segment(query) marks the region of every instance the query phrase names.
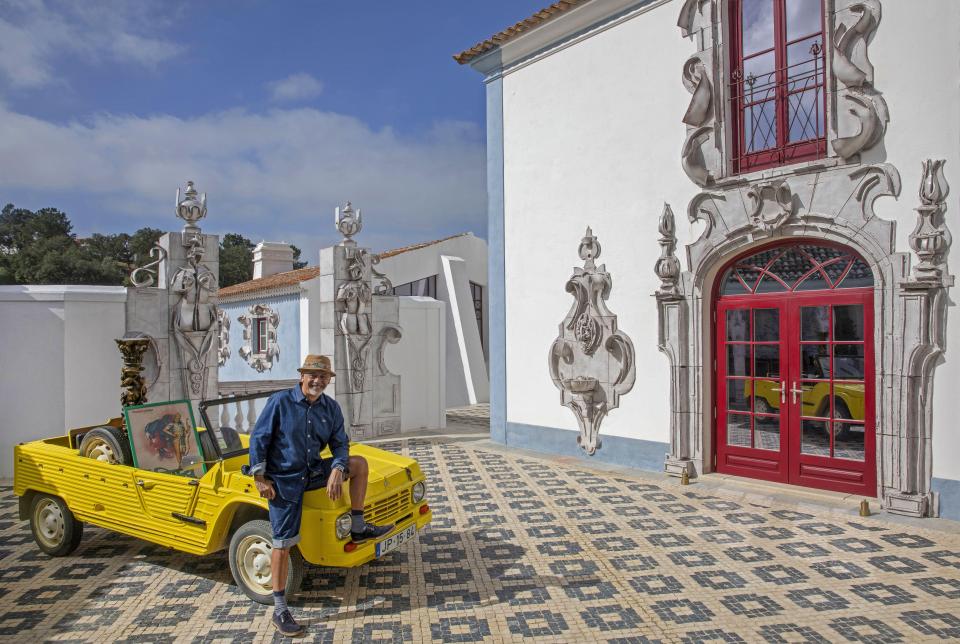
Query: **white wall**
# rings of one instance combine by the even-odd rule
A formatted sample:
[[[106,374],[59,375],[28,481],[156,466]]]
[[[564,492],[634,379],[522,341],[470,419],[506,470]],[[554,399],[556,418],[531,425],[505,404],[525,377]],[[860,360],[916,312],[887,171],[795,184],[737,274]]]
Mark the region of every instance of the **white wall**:
[[[100,423],[120,414],[120,370],[122,361],[114,339],[124,336],[126,288],[120,287],[71,286],[2,286],[0,290],[0,336],[3,348],[0,372],[0,407],[3,411],[0,429],[0,478],[13,477],[12,449],[15,443],[65,434],[70,428]]]
[[[376,268],[380,272],[386,274],[394,285],[404,284],[433,275],[440,275],[440,259],[441,255],[456,256],[465,260],[467,277],[469,281],[486,286],[487,282],[487,243],[469,233],[454,238],[384,258]]]
[[[919,205],[918,191],[922,172],[921,161],[928,158],[946,158],[945,176],[952,189],[948,199],[947,224],[954,236],[954,252],[950,263],[953,275],[960,275],[960,218],[960,82],[960,4],[952,0],[925,0],[919,3],[886,0],[882,3],[883,17],[869,50],[876,71],[875,85],[884,95],[890,110],[890,120],[883,147],[871,151],[865,162],[883,161],[894,164],[901,174],[903,188],[900,200],[883,199],[876,201],[875,210],[880,217],[897,221],[897,245],[899,250],[909,251],[908,236],[916,225],[917,217],[914,208]],[[960,309],[955,305],[960,299],[960,285],[949,293],[946,361],[936,369],[933,402],[933,476],[960,480],[960,433],[957,429],[957,384],[960,380]]]
[[[583,266],[576,250],[588,224],[603,247],[598,264],[606,264],[614,280],[608,307],[618,315],[618,327],[633,339],[638,367],[636,385],[603,422],[603,434],[668,442],[669,383],[667,359],[656,349],[657,323],[655,303],[651,295],[659,285],[652,268],[659,254],[657,227],[664,200],[674,205],[681,244],[693,238],[684,216],[686,204],[698,191],[680,168],[680,151],[686,130],[680,120],[690,99],[681,82],[681,67],[694,48],[676,28],[679,2],[653,9],[504,77],[505,266],[507,331],[507,420],[512,422],[577,430],[574,414],[560,406],[560,393],[551,382],[547,367],[547,352],[573,300],[563,287],[574,266]]]
[[[386,346],[384,354],[385,365],[390,372],[401,376],[401,427],[403,431],[444,428],[446,403],[445,338],[445,304],[432,298],[420,297],[399,297],[399,322],[404,334],[399,343]]]

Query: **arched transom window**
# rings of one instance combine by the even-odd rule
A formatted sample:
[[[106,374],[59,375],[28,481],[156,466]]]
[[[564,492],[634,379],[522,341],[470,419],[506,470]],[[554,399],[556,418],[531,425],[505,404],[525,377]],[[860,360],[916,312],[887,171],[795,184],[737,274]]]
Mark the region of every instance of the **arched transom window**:
[[[767,249],[739,260],[724,273],[719,291],[721,296],[868,287],[873,285],[872,273],[868,265],[853,252],[842,248],[809,244],[798,244]]]

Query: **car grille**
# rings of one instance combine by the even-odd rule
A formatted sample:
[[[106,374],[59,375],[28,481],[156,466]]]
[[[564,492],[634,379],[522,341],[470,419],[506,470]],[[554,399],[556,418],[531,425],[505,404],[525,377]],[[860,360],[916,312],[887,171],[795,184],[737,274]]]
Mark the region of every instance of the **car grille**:
[[[410,489],[404,489],[394,494],[378,500],[364,508],[364,520],[375,525],[383,525],[391,522],[407,509],[410,496]]]

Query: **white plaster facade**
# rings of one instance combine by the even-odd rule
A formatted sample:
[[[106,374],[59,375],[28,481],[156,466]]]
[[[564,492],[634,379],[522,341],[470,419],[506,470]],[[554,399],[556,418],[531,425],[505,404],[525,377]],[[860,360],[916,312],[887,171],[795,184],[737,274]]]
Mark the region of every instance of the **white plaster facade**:
[[[127,289],[122,287],[92,286],[0,286],[0,327],[4,343],[3,368],[0,372],[0,407],[3,411],[0,434],[0,480],[13,477],[12,447],[19,442],[63,435],[70,428],[100,423],[121,414],[120,385],[121,356],[114,339],[124,337]]]
[[[471,65],[486,76],[488,117],[488,181],[491,261],[491,413],[493,438],[510,444],[575,454],[576,420],[561,404],[544,360],[571,297],[562,287],[578,257],[572,251],[588,225],[603,245],[603,261],[615,282],[608,304],[618,315],[618,326],[632,338],[638,366],[634,388],[602,423],[601,436],[627,439],[596,455],[626,464],[664,463],[663,453],[671,451],[671,392],[675,384],[669,362],[657,347],[663,340],[655,293],[662,284],[653,269],[659,258],[658,222],[666,201],[681,215],[675,233],[682,270],[695,270],[708,246],[686,250],[702,238],[711,240],[706,215],[689,222],[682,214],[702,189],[683,168],[681,156],[690,128],[681,121],[691,104],[694,83],[683,83],[683,70],[695,53],[712,50],[718,61],[705,60],[707,75],[724,71],[725,0],[594,0],[578,5],[472,59]],[[947,184],[960,185],[960,85],[960,6],[949,0],[907,3],[888,0],[863,4],[882,7],[882,19],[856,47],[858,56],[867,51],[875,69],[873,83],[890,112],[886,132],[854,158],[840,160],[832,149],[820,169],[794,167],[758,172],[724,185],[725,117],[722,96],[705,120],[717,145],[703,154],[708,166],[719,168],[707,190],[726,194],[728,207],[745,211],[745,191],[764,177],[788,177],[802,208],[790,216],[807,218],[753,238],[748,231],[724,251],[727,258],[755,243],[781,236],[842,240],[862,253],[886,233],[889,248],[874,259],[877,278],[886,270],[886,292],[878,296],[877,311],[890,312],[899,300],[894,285],[909,272],[901,261],[919,262],[907,242],[917,223],[918,191],[924,159],[944,159]],[[920,513],[935,512],[928,486],[941,487],[941,514],[960,518],[960,432],[955,431],[952,385],[960,378],[960,318],[948,302],[942,332],[947,352],[930,360],[931,387],[920,398],[930,444],[918,450],[906,434],[890,439],[877,458],[879,493],[889,505],[902,471],[911,470],[931,505]],[[826,188],[814,210],[834,219],[852,196],[840,184],[858,171],[878,176],[857,212],[879,225],[872,238],[834,233],[830,224],[808,217],[819,177]],[[710,471],[710,369],[704,369],[689,386],[699,407],[684,410],[700,415],[696,472]],[[833,123],[827,143],[858,132],[843,103],[845,87],[830,74]],[[838,35],[831,28],[850,21],[854,7],[844,0],[826,0],[829,39]],[[713,274],[684,276],[693,305],[707,311],[691,280],[708,286]],[[958,189],[947,200],[946,226],[957,229]],[[907,413],[908,400],[887,400],[887,414]],[[677,26],[693,19],[690,39]],[[709,340],[709,322],[699,318],[701,334]],[[891,320],[883,334],[904,334]],[[943,290],[944,296],[955,301],[955,290]],[[709,341],[700,348],[709,356]],[[695,342],[682,336],[673,342]]]

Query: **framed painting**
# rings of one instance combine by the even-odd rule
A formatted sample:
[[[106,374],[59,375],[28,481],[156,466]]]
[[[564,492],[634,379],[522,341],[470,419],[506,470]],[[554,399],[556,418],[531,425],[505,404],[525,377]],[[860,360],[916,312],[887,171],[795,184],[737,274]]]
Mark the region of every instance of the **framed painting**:
[[[152,471],[196,478],[202,476],[206,469],[203,456],[199,448],[199,441],[190,400],[178,400],[125,407],[123,411],[135,467]]]

